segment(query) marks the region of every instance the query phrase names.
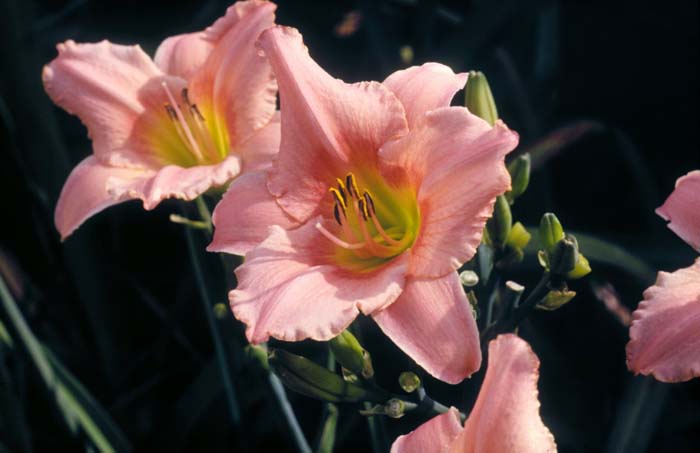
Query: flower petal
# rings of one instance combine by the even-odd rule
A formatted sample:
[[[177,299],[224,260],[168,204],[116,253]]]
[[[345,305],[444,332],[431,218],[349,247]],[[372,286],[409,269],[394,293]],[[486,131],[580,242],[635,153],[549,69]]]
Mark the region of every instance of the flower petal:
[[[70,113],[77,115],[88,129],[96,156],[109,165],[149,167],[145,155],[131,146],[131,136],[136,120],[146,110],[139,97],[139,90],[151,80],[163,75],[147,55],[137,46],[114,45],[106,41],[93,44],[77,44],[70,40],[57,46],[59,53],[58,57],[44,67],[42,77],[45,89],[53,101]]]
[[[95,156],[89,156],[73,169],[61,191],[55,211],[55,224],[63,241],[88,218],[106,208],[110,206],[134,197],[128,195],[118,196],[111,194],[108,188],[123,184],[130,185],[136,182],[152,176],[152,172],[146,170],[117,168],[102,164]]]
[[[214,47],[213,43],[205,39],[204,33],[200,32],[195,32],[172,36],[164,40],[158,48],[155,54],[154,62],[164,73],[180,77],[187,80],[199,69],[206,60]]]
[[[670,222],[668,227],[695,249],[700,251],[700,170],[695,170],[682,177],[677,180],[675,189],[662,206],[657,209],[656,213],[666,220]]]
[[[356,170],[360,166],[371,166],[376,160],[376,152],[384,142],[407,131],[403,106],[387,88],[376,82],[349,85],[329,75],[310,58],[298,30],[278,26],[265,31],[260,38],[260,45],[273,66],[280,87],[282,126],[282,138],[276,170],[271,176],[268,186],[286,212],[302,222],[312,215],[336,177],[344,177],[347,172]]]
[[[498,453],[503,452],[536,453],[555,452],[557,448],[554,438],[542,421],[539,412],[540,404],[538,398],[537,383],[539,375],[539,360],[527,343],[513,334],[505,334],[498,337],[489,344],[489,362],[486,374],[476,402],[465,424],[464,429],[455,442],[453,452],[472,453]]]
[[[700,376],[700,303],[700,258],[690,267],[678,270],[672,273],[660,272],[656,284],[645,291],[643,300],[633,314],[633,322],[630,329],[630,341],[627,346],[627,360],[628,368],[638,374],[653,375],[657,380],[665,382],[681,382]]]
[[[207,250],[234,254],[243,255],[255,247],[268,237],[268,228],[273,225],[278,225],[284,229],[294,228],[299,225],[285,214],[266,188],[266,172],[253,172],[245,174],[234,180],[226,193],[216,207],[213,213],[213,221],[215,229],[212,243],[208,246]]]
[[[383,82],[398,98],[405,108],[409,129],[413,129],[417,122],[421,120],[426,112],[441,107],[447,107],[456,93],[465,86],[468,77],[467,73],[456,74],[447,66],[441,64],[429,62],[419,66],[415,66],[394,72]]]
[[[392,445],[391,449],[391,453],[422,453],[426,452],[443,453],[449,453],[451,445],[462,430],[459,413],[454,407],[447,412],[434,417],[420,426],[415,430],[405,435],[399,436]]]
[[[245,262],[235,271],[239,282],[238,288],[229,293],[230,304],[235,317],[247,325],[246,334],[250,342],[256,343],[267,341],[270,336],[284,341],[299,341],[307,338],[324,341],[336,336],[352,322],[361,308],[386,305],[397,299],[403,287],[407,260],[396,258],[388,265],[374,271],[359,275],[345,271],[331,264],[333,250],[315,227],[315,223],[308,223],[295,230],[287,231],[278,226],[269,227],[269,236],[262,244],[248,253]]]
[[[406,287],[400,297],[388,307],[372,315],[374,319],[387,336],[419,365],[438,379],[455,384],[469,376],[480,367],[481,359],[478,329],[468,302],[456,272],[453,272],[439,279],[407,280]]]
[[[510,188],[510,177],[504,163],[504,156],[517,146],[518,136],[499,121],[492,129],[485,121],[468,112],[466,108],[448,107],[434,110],[426,114],[425,119],[405,137],[387,144],[380,151],[380,157],[388,175],[393,167],[405,168],[418,191],[418,199],[421,215],[421,229],[414,245],[410,274],[420,277],[439,277],[451,272],[473,257],[480,242],[485,222],[491,215],[496,197]]]
[[[162,168],[151,178],[139,181],[127,187],[123,185],[109,188],[113,195],[118,197],[127,196],[131,198],[140,198],[143,202],[145,209],[149,210],[154,209],[163,199],[174,198],[186,200],[192,200],[213,187],[219,187],[224,185],[240,173],[240,159],[233,154],[220,163],[212,165],[203,165],[186,168],[175,165],[169,165]]]
[[[201,103],[213,102],[213,107],[217,114],[225,119],[233,148],[250,138],[253,132],[266,124],[274,114],[276,107],[277,86],[270,65],[267,60],[258,54],[255,44],[261,31],[274,25],[276,4],[265,1],[237,2],[226,10],[226,14],[203,32],[204,39],[213,44],[213,50],[206,61],[192,78],[190,87],[193,101]]]
[[[280,142],[280,117],[277,113],[267,125],[256,131],[248,140],[241,144],[237,151],[237,155],[242,159],[243,165],[243,172],[257,171],[271,167],[273,158],[278,155]]]

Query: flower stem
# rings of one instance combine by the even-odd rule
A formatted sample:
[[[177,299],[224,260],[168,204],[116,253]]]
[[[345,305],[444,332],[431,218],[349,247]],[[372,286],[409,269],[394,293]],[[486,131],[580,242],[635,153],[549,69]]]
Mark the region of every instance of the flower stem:
[[[311,449],[304,435],[293,411],[291,404],[288,399],[283,384],[275,374],[269,371],[268,376],[270,384],[284,416],[291,431],[298,450],[301,453],[311,453]]]

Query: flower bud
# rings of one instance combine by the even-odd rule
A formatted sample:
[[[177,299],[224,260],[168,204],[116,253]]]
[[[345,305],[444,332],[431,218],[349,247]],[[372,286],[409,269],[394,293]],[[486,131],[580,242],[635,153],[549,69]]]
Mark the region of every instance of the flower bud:
[[[552,213],[545,213],[541,220],[539,232],[540,240],[544,249],[548,251],[552,249],[558,242],[564,238],[563,228],[556,216]]]
[[[493,216],[487,221],[486,226],[489,241],[492,246],[496,248],[502,248],[507,240],[512,228],[512,216],[509,203],[504,196],[498,196],[495,202]]]
[[[479,282],[479,278],[476,272],[470,270],[466,270],[458,274],[462,285],[468,287],[472,287],[476,286]]]
[[[575,240],[574,240],[568,236],[556,243],[552,251],[548,255],[549,268],[552,273],[561,275],[565,275],[574,270],[574,269],[579,258],[578,246]]]
[[[268,354],[267,350],[264,346],[249,344],[244,349],[245,356],[252,362],[256,362],[263,368],[267,370],[269,369],[268,358]]]
[[[384,415],[397,419],[404,416],[407,408],[405,402],[396,398],[392,398],[385,403],[387,404],[382,404],[376,405],[368,409],[360,410],[359,413],[365,416]]]
[[[329,345],[338,362],[346,369],[352,373],[359,374],[366,379],[371,378],[374,373],[370,355],[360,344],[354,335],[349,330],[345,330],[329,341]]]
[[[269,353],[268,361],[273,371],[288,388],[306,396],[328,402],[350,402],[369,401],[380,402],[385,401],[386,397],[373,390],[364,388],[359,385],[347,382],[340,376],[306,358],[280,350],[274,350]]]
[[[399,377],[399,383],[401,387],[405,392],[409,393],[413,392],[420,387],[421,383],[419,376],[412,372],[402,372]]]
[[[516,222],[512,227],[511,231],[506,242],[506,245],[511,248],[516,249],[523,250],[527,245],[531,239],[531,234],[527,230],[520,222]]]
[[[575,297],[576,293],[567,289],[562,290],[552,290],[545,296],[544,300],[537,305],[537,308],[549,311],[555,310],[567,303]]]
[[[465,105],[471,113],[478,116],[486,121],[493,126],[498,118],[497,108],[488,82],[484,74],[479,71],[470,71],[465,90]]]
[[[578,258],[579,258],[573,270],[566,275],[570,279],[578,279],[583,277],[591,272],[591,268],[589,263],[587,259],[584,255],[579,253]]]
[[[508,201],[512,204],[514,200],[525,192],[529,184],[531,165],[530,153],[525,153],[512,161],[508,166],[508,170],[511,176],[511,190],[505,193],[505,195]]]

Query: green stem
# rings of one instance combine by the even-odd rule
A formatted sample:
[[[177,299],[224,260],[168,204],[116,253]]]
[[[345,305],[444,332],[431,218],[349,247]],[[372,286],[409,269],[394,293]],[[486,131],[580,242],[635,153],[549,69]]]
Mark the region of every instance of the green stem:
[[[212,225],[212,219],[211,214],[205,200],[201,195],[195,199],[195,203],[202,222],[207,226],[205,228],[208,232],[210,236],[213,230]]]
[[[297,420],[290,402],[287,397],[283,384],[275,374],[269,371],[268,377],[270,384],[284,416],[291,431],[298,450],[301,453],[311,453],[311,449]]]
[[[234,424],[238,425],[240,421],[240,412],[233,384],[229,366],[226,357],[226,352],[219,329],[212,311],[213,307],[208,293],[201,266],[198,254],[194,244],[194,240],[192,232],[189,228],[184,228],[188,250],[202,304],[210,334],[213,342],[227,400],[231,417]],[[201,198],[197,198],[199,207]]]

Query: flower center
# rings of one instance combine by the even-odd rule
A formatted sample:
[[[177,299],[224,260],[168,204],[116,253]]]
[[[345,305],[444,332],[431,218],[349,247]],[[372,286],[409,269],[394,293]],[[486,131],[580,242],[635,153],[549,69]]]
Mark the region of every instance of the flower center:
[[[345,179],[336,178],[336,185],[329,188],[333,203],[333,216],[338,225],[336,233],[331,232],[320,223],[314,225],[327,239],[337,246],[336,256],[342,266],[356,270],[370,270],[405,251],[414,243],[419,227],[419,217],[415,198],[407,191],[401,191],[387,187],[382,181],[373,181],[378,195],[374,195],[367,189],[360,190],[353,173],[348,173]]]
[[[168,101],[163,106],[169,120],[168,128],[170,133],[164,139],[160,146],[163,159],[171,163],[186,167],[205,164],[212,164],[220,162],[228,155],[229,149],[227,132],[215,121],[208,123],[198,105],[190,101],[188,89],[182,87],[179,103],[166,83],[162,81],[161,85],[167,97]],[[211,117],[215,116],[211,110]]]

